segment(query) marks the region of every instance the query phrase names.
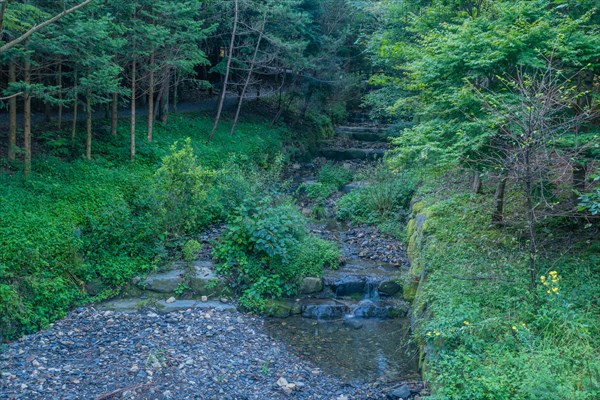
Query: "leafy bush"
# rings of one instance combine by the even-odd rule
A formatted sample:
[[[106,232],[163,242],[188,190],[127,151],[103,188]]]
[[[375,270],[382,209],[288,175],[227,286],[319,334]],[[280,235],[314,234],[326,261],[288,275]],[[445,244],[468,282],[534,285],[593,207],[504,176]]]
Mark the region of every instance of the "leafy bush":
[[[190,238],[185,244],[182,249],[184,261],[190,266],[197,257],[202,249],[202,244],[195,240]]]
[[[579,198],[580,203],[579,204],[579,211],[586,211],[595,216],[600,214],[600,188],[598,188],[594,191],[589,193],[582,194]],[[594,178],[594,182],[600,182],[600,176]]]
[[[398,213],[408,209],[416,188],[416,183],[414,179],[406,173],[395,173],[384,168],[380,167],[366,174],[365,179],[367,183],[366,186],[352,192],[343,197],[338,201],[336,215],[338,219],[345,220],[351,219],[356,222],[361,223],[375,223],[384,221],[388,218],[390,214]]]
[[[334,185],[321,183],[320,181],[315,183],[309,184],[304,183],[299,186],[298,191],[303,191],[307,197],[314,200],[323,201],[330,197],[334,193],[336,192],[336,188]]]
[[[305,228],[306,221],[296,206],[288,202],[275,200],[269,197],[245,203],[237,210],[237,215],[230,223],[214,249],[213,255],[219,262],[216,271],[227,278],[231,285],[241,293],[240,304],[254,311],[264,311],[265,298],[278,298],[294,294],[299,278],[312,274],[320,275],[325,264],[335,268],[339,263],[339,250],[332,245],[308,235]]]
[[[317,182],[310,184],[303,183],[298,190],[304,192],[308,198],[322,202],[328,198],[334,193],[353,180],[353,172],[341,166],[336,166],[329,163],[322,167],[317,176]]]
[[[342,166],[336,166],[330,163],[328,163],[322,167],[317,176],[317,181],[325,185],[332,185],[338,190],[345,186],[347,184],[352,181],[353,177],[352,171]]]
[[[164,158],[161,167],[156,171],[154,185],[158,217],[164,232],[177,237],[195,231],[200,227],[207,225],[210,220],[204,213],[206,194],[206,183],[210,174],[199,166],[191,145],[191,141],[188,137],[183,145],[176,143],[171,147],[171,153]]]

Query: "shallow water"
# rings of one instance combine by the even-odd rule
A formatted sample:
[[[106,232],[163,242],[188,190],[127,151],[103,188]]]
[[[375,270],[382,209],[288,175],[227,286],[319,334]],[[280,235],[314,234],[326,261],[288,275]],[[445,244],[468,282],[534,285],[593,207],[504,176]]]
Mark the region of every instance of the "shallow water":
[[[331,374],[349,383],[357,383],[390,382],[418,377],[417,366],[417,348],[410,343],[409,322],[405,319],[363,319],[327,321],[319,321],[296,317],[284,319],[266,319],[265,326],[271,336],[288,344],[303,358],[312,362],[326,373]],[[357,330],[356,324],[362,325]]]

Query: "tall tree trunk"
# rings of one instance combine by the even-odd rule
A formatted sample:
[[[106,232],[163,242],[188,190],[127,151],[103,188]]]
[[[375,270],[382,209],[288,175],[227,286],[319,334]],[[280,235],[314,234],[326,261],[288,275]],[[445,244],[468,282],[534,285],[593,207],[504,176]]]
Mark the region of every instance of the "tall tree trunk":
[[[227,88],[230,70],[234,47],[237,28],[239,11],[238,6],[238,0],[234,0],[234,17],[232,31],[231,35],[225,74],[223,85],[218,106],[217,112],[212,130],[209,137],[209,142],[211,142],[218,127],[226,95]]]
[[[30,176],[31,172],[32,151],[31,144],[31,97],[27,89],[24,95],[24,174],[26,178]],[[26,61],[24,67],[24,80],[27,85],[31,84],[31,65],[29,61]]]
[[[230,135],[233,136],[237,125],[244,97],[246,92],[253,73],[259,48],[263,37],[263,30],[261,30],[259,37],[256,44],[248,73],[240,94],[235,115],[232,126],[230,131]],[[264,21],[263,23],[263,28],[264,30]]]
[[[494,201],[495,206],[494,211],[492,215],[492,220],[491,218],[493,224],[502,224],[504,215],[503,213],[504,209],[504,205],[505,191],[508,178],[504,175],[502,175],[499,181],[495,192]]]
[[[88,90],[86,97],[86,134],[87,132],[86,141],[86,156],[87,160],[91,160],[92,135],[92,103],[91,94]]]
[[[58,96],[59,100],[58,109],[58,129],[61,130],[62,128],[63,110],[63,106],[62,102],[63,98],[63,85],[62,60],[59,60],[58,71],[58,78],[57,76],[58,81],[59,91]]]
[[[154,69],[155,65],[155,61],[154,50],[151,54],[150,63],[149,85],[148,96],[148,111],[147,134],[147,141],[152,143],[153,135],[154,111],[154,95],[155,77],[155,73]]]
[[[114,137],[118,136],[117,135],[118,119],[118,93],[114,92],[112,96],[112,102],[111,123],[111,135]]]
[[[472,193],[476,194],[480,194],[481,192],[482,185],[481,178],[479,171],[474,171],[473,175],[472,192]]]
[[[8,157],[11,161],[16,159],[16,151],[17,143],[16,145],[17,129],[17,96],[9,98],[9,130],[8,153]],[[15,82],[16,82],[16,64],[12,61],[9,66],[9,84]],[[5,3],[2,5],[5,6]]]
[[[75,71],[74,78],[75,82],[74,91],[73,109],[72,122],[71,137],[74,141],[76,134],[77,127],[78,111],[78,73],[79,72]]]
[[[305,96],[304,101],[304,102],[301,113],[301,118],[304,119],[312,98],[313,94],[313,90],[309,90],[309,93]]]
[[[525,152],[524,157],[525,167],[525,178],[524,180],[526,192],[526,201],[527,225],[529,237],[528,249],[529,257],[528,266],[530,278],[530,286],[531,290],[535,290],[536,280],[536,258],[537,248],[535,226],[535,213],[533,193],[533,176],[532,171],[530,149],[528,148]]]
[[[576,207],[579,201],[579,196],[586,191],[586,167],[585,163],[576,162],[573,164],[572,183],[572,199],[573,207]]]
[[[135,158],[136,146],[136,95],[137,97],[136,88],[136,69],[137,67],[135,59],[132,63],[132,73],[131,96],[131,103],[130,138],[130,158],[132,162]]]
[[[178,101],[178,96],[179,78],[177,74],[177,70],[174,73],[174,78],[173,97],[173,102],[172,100],[173,105],[173,109],[176,113],[177,109]]]
[[[166,67],[162,76],[162,82],[158,97],[156,102],[155,109],[155,116],[160,116],[160,119],[163,124],[167,123],[169,108],[170,83],[171,81],[171,72],[169,67]]]

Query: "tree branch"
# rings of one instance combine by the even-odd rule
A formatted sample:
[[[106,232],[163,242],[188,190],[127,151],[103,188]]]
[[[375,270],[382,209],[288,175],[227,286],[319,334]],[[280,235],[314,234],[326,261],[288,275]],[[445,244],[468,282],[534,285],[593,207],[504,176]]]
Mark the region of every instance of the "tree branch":
[[[94,0],[85,0],[85,1],[77,5],[58,14],[46,21],[33,27],[22,35],[0,47],[0,53],[3,53],[28,39],[32,35],[65,16],[76,11],[85,6]]]

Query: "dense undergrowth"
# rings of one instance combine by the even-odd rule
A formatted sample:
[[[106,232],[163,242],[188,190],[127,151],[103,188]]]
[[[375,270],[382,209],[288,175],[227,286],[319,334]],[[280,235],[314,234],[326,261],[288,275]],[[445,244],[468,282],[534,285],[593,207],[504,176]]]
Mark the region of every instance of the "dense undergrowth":
[[[537,257],[537,284],[535,290],[530,289],[526,250],[521,230],[514,227],[499,228],[490,224],[491,195],[474,195],[459,189],[466,187],[464,182],[445,183],[435,180],[420,188],[418,195],[420,202],[413,205],[413,218],[408,226],[409,252],[413,263],[411,271],[413,284],[423,278],[415,299],[416,334],[427,350],[424,374],[431,382],[435,399],[595,399],[600,397],[600,311],[597,296],[600,286],[597,276],[600,271],[600,243],[597,239],[597,228],[564,218],[553,222],[540,222],[537,228],[545,241],[552,244]],[[518,204],[512,203],[513,211],[518,212]]]
[[[6,340],[34,331],[63,316],[72,305],[101,300],[114,295],[135,275],[163,265],[167,260],[182,257],[182,250],[188,241],[213,222],[233,221],[228,233],[236,229],[245,203],[264,204],[266,198],[279,203],[283,202],[279,189],[281,171],[284,161],[281,150],[290,133],[283,127],[270,128],[264,120],[246,120],[239,125],[235,136],[230,138],[227,123],[223,123],[211,145],[205,143],[212,124],[210,117],[174,115],[167,126],[157,125],[153,144],[139,139],[136,163],[126,162],[129,149],[126,127],[114,138],[103,136],[95,141],[94,160],[86,161],[77,156],[83,152],[60,132],[48,132],[41,135],[38,145],[42,152],[35,157],[33,177],[26,180],[17,172],[19,165],[6,165],[0,177],[0,336]],[[303,248],[300,241],[315,240],[306,235],[301,238],[294,234],[285,248],[302,258]],[[287,271],[276,284],[286,291],[300,271],[286,265]],[[265,258],[257,255],[261,270],[252,273],[252,284],[271,269]],[[323,266],[309,257],[301,267],[317,270]],[[326,260],[335,259],[335,251],[325,244],[322,253]],[[298,212],[290,205],[285,211],[293,218]],[[253,237],[261,234],[246,226],[246,233]],[[303,221],[294,219],[295,229],[300,229]],[[284,216],[277,214],[274,223],[279,224]],[[275,287],[270,295],[280,295],[279,289]],[[283,266],[287,258],[277,261]],[[253,218],[245,214],[244,221]]]
[[[523,226],[515,223],[498,226],[490,224],[494,196],[488,191],[476,195],[469,192],[469,182],[459,173],[442,177],[417,175],[416,171],[392,172],[384,166],[358,174],[368,185],[342,197],[338,203],[337,218],[376,225],[383,231],[405,240],[411,263],[410,272],[404,276],[404,296],[414,304],[415,339],[422,344],[424,378],[430,381],[432,389],[431,399],[528,399],[596,399],[600,397],[600,310],[597,293],[600,289],[600,244],[597,224],[570,217],[558,217],[539,220],[537,227],[540,249],[536,257],[537,283],[534,291],[530,287],[526,236]],[[515,193],[508,193],[506,207],[508,220],[518,220],[523,212],[520,197]],[[410,209],[408,224],[402,223]]]

